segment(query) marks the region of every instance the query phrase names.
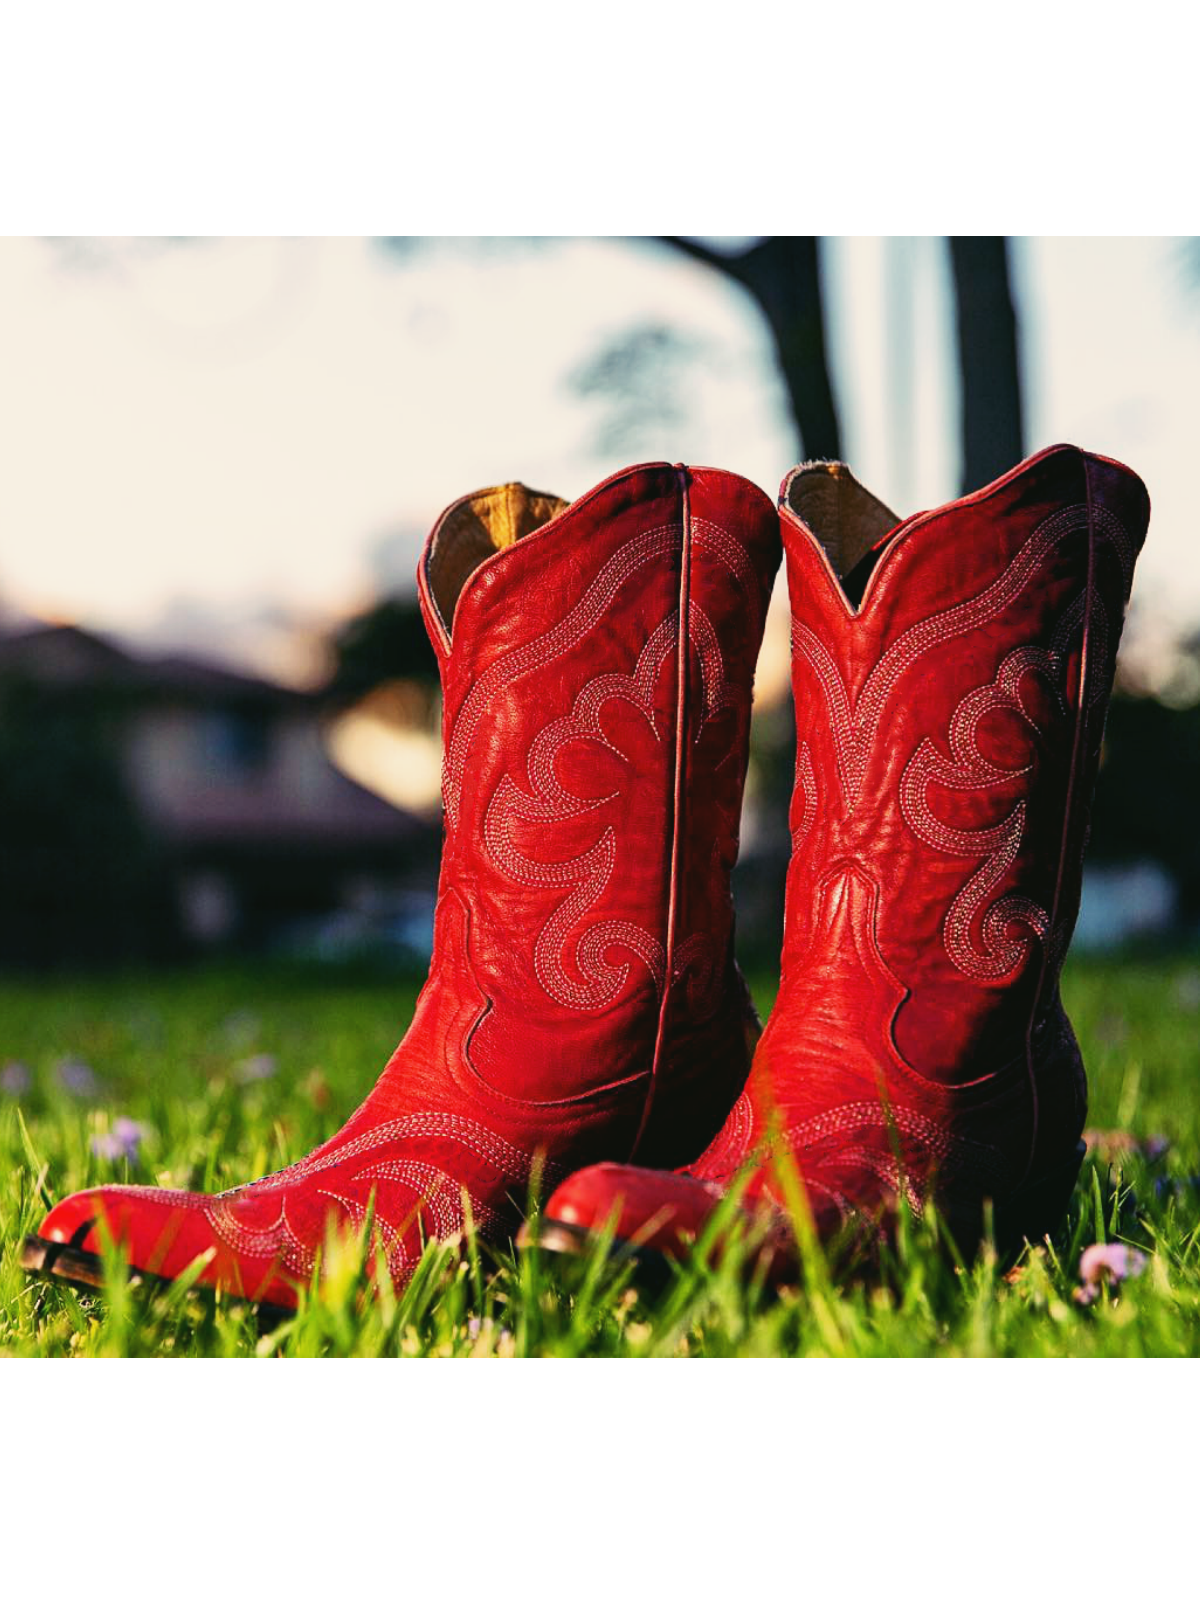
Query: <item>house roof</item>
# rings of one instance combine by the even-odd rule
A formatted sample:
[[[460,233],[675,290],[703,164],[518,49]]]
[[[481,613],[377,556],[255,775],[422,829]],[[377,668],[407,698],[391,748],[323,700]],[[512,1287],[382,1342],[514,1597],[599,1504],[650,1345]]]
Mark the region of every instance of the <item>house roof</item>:
[[[218,771],[176,784],[169,793],[147,790],[136,756],[131,754],[132,777],[158,835],[190,850],[287,852],[298,848],[348,851],[391,847],[436,837],[435,824],[394,806],[339,771],[315,736],[312,759],[323,771],[319,786],[296,785],[274,773],[256,782],[222,782]],[[196,712],[276,712],[318,726],[324,702],[319,694],[292,689],[206,661],[184,656],[138,657],[92,632],[70,625],[32,627],[0,636],[0,679],[9,674],[66,699],[121,705],[131,711],[155,707],[182,708]]]
[[[257,852],[286,853],[301,848],[349,851],[364,848],[399,846],[437,838],[437,824],[396,807],[344,775],[322,756],[329,770],[318,799],[305,799],[273,782],[270,786],[227,789],[215,784],[197,785],[157,811],[155,822],[162,836],[190,849],[236,850],[250,848]]]
[[[0,634],[0,674],[13,673],[45,687],[185,703],[285,705],[314,700],[313,695],[197,658],[175,655],[148,657],[135,655],[99,635],[71,624],[37,626]]]

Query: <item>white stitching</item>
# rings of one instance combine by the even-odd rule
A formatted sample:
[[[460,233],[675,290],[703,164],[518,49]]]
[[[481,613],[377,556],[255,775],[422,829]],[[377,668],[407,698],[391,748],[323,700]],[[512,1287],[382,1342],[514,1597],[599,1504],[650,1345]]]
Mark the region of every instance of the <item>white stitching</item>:
[[[654,686],[661,666],[675,648],[679,613],[672,612],[644,643],[632,676],[608,671],[582,686],[569,713],[543,728],[532,742],[526,765],[532,795],[521,790],[508,773],[500,780],[484,817],[484,838],[490,857],[509,878],[532,888],[576,887],[546,921],[534,945],[534,971],[544,991],[559,1004],[577,1009],[597,1010],[619,993],[629,973],[629,963],[609,964],[604,955],[617,944],[640,956],[659,991],[666,975],[664,947],[648,932],[629,922],[609,919],[588,929],[576,944],[575,960],[584,981],[575,983],[564,970],[563,957],[572,931],[604,892],[617,862],[616,833],[610,826],[587,852],[567,860],[546,862],[523,855],[512,842],[510,827],[515,820],[549,823],[573,819],[615,798],[613,794],[592,800],[578,798],[563,787],[554,770],[555,757],[568,742],[593,739],[622,757],[601,730],[600,711],[609,701],[620,698],[643,713],[656,740],[661,740],[654,722]]]
[[[887,700],[902,674],[929,650],[991,620],[1027,586],[1041,559],[1059,540],[1087,525],[1087,507],[1080,505],[1063,509],[1041,523],[1001,574],[976,597],[920,620],[898,637],[874,666],[852,711],[846,686],[828,651],[810,628],[794,619],[792,630],[793,642],[811,664],[824,691],[835,739],[838,767],[848,811],[853,809],[859,797],[869,753]]]
[[[448,828],[457,822],[467,750],[480,721],[494,696],[524,674],[557,659],[578,643],[602,616],[624,583],[641,567],[678,545],[681,534],[678,522],[647,531],[625,544],[610,558],[564,619],[547,631],[498,659],[475,681],[460,708],[448,736],[442,789]]]

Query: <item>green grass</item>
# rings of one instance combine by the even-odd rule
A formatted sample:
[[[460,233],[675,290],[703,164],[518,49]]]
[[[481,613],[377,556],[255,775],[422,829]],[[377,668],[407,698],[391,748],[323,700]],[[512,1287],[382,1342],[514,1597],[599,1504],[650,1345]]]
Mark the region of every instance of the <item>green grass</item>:
[[[100,1181],[142,1181],[217,1190],[294,1160],[334,1130],[361,1099],[408,1021],[417,987],[403,982],[253,970],[88,981],[0,982],[0,1060],[27,1064],[31,1083],[10,1070],[0,1095],[0,1352],[13,1355],[1194,1355],[1200,1352],[1200,1139],[1200,962],[1179,960],[1071,964],[1063,988],[1089,1065],[1093,1126],[1169,1142],[1165,1154],[1117,1149],[1087,1160],[1071,1211],[1052,1243],[1030,1251],[1007,1277],[987,1250],[957,1271],[939,1254],[923,1224],[902,1238],[875,1285],[841,1284],[815,1264],[803,1289],[773,1293],[755,1282],[736,1239],[715,1266],[702,1249],[651,1289],[633,1279],[630,1267],[601,1253],[581,1262],[510,1248],[497,1254],[430,1247],[403,1296],[365,1294],[360,1254],[344,1249],[297,1314],[270,1328],[242,1304],[172,1289],[130,1291],[115,1264],[104,1296],[27,1277],[18,1264],[21,1241],[57,1197]],[[1081,1251],[1103,1239],[1123,1239],[1148,1253],[1147,1270],[1084,1307],[1074,1301]],[[123,1115],[147,1129],[137,1166],[96,1155],[90,1146]],[[64,1057],[86,1062],[97,1080],[91,1098],[69,1093],[58,1077]],[[760,982],[756,995],[765,1009],[771,989]]]

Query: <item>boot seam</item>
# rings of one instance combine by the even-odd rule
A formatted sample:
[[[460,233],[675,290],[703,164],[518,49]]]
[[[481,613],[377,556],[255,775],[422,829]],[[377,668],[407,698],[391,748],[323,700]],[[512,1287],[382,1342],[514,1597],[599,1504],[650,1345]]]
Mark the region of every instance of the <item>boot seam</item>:
[[[680,496],[681,539],[676,656],[676,718],[671,823],[672,831],[668,878],[663,980],[654,1049],[650,1065],[650,1079],[641,1118],[628,1157],[633,1160],[649,1123],[667,1040],[667,1027],[673,992],[681,855],[681,820],[683,812],[689,707],[688,688],[692,527],[688,468],[681,463],[676,466]]]

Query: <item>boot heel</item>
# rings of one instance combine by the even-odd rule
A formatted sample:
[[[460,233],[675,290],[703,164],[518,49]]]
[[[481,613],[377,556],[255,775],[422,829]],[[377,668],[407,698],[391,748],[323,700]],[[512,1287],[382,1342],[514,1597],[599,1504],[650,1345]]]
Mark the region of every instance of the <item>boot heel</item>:
[[[996,1246],[1002,1255],[1017,1253],[1026,1240],[1037,1241],[1053,1230],[1065,1213],[1075,1187],[1086,1150],[1084,1142],[1080,1140],[1069,1158],[1041,1179],[1025,1186],[1003,1203],[996,1206],[994,1217]]]

